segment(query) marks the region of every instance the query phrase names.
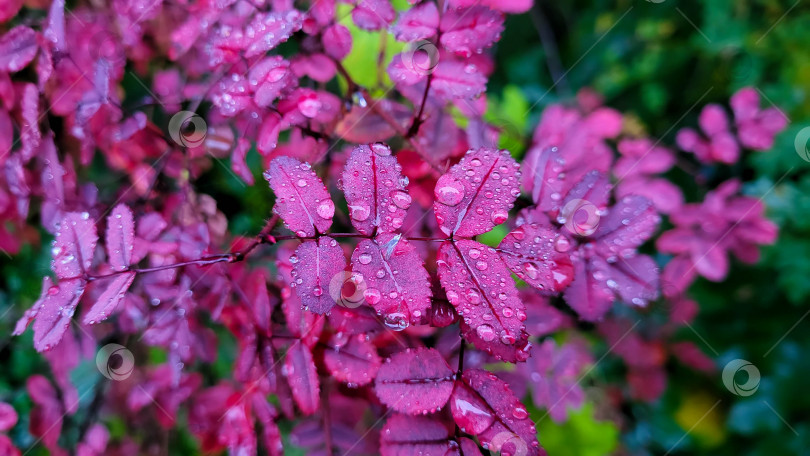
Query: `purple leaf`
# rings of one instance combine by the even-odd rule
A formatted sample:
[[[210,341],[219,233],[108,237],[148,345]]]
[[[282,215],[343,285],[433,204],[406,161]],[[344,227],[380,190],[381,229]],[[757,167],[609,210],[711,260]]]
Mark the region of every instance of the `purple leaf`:
[[[524,303],[518,298],[518,293],[510,272],[494,249],[472,240],[460,240],[454,242],[448,241],[443,243],[437,255],[438,275],[450,302],[469,327],[464,336],[479,348],[494,354],[493,348],[487,343],[514,345],[521,339],[524,328],[523,322],[526,318]]]
[[[270,167],[263,175],[276,195],[276,203],[274,210],[283,220],[288,228],[300,237],[310,237],[327,231],[332,223],[335,207],[325,186],[308,163],[303,163],[291,157],[279,157],[272,161]]]
[[[20,25],[10,30],[0,38],[0,71],[12,73],[20,71],[30,63],[36,55],[38,48],[36,31],[26,26]]]
[[[111,268],[116,271],[122,271],[126,270],[130,267],[131,263],[132,252],[134,247],[134,223],[132,211],[123,203],[116,206],[107,220],[106,243],[107,253]]]
[[[411,42],[426,39],[436,34],[437,29],[439,25],[439,12],[434,2],[423,2],[401,13],[397,22],[391,29],[396,39],[400,41]]]
[[[380,445],[380,455],[386,456],[436,455],[447,456],[458,454],[456,442],[451,441],[452,431],[446,424],[435,417],[421,416],[411,416],[399,414],[393,414],[387,421],[383,429]]]
[[[348,206],[352,225],[362,234],[369,235],[393,232],[401,227],[412,200],[406,189],[406,181],[401,174],[401,167],[391,153],[391,149],[384,144],[376,143],[371,145],[358,146],[353,150],[342,174],[343,188]]]
[[[81,213],[73,212],[66,214],[60,223],[59,230],[56,234],[52,251],[53,259],[51,264],[52,269],[58,277],[63,279],[81,277],[88,271],[92,263],[94,252],[98,238],[94,221],[90,219],[89,213],[85,212]]]
[[[253,20],[246,28],[244,35],[251,42],[246,46],[245,53],[245,57],[249,58],[261,55],[286,41],[290,36],[301,28],[303,19],[302,14],[298,11],[293,9],[285,12],[261,13],[256,14]]]
[[[475,236],[489,231],[495,226],[505,222],[516,198],[520,195],[519,187],[520,177],[519,166],[507,152],[484,148],[470,151],[446,173],[439,178],[434,191],[436,199],[434,209],[440,229],[448,236]]]
[[[657,299],[659,287],[659,269],[653,259],[646,255],[637,255],[630,258],[620,258],[612,266],[609,278],[606,283],[624,302],[643,307],[650,301]]]
[[[529,151],[523,163],[522,178],[524,189],[531,194],[533,200],[541,211],[549,211],[559,204],[562,194],[565,162],[557,149],[551,148],[544,149],[536,148]]]
[[[96,324],[105,320],[114,313],[120,303],[134,280],[136,274],[133,272],[128,272],[116,276],[109,281],[106,289],[102,292],[97,301],[89,311],[84,316],[83,323],[90,325]]]
[[[503,454],[520,454],[530,456],[546,455],[544,451],[537,440],[536,431],[533,421],[529,417],[529,413],[505,382],[493,374],[479,369],[465,370],[462,376],[456,383],[456,387],[450,402],[450,409],[457,424],[465,432],[478,436],[480,442],[493,451],[497,451]]]
[[[571,244],[568,238],[550,228],[534,224],[525,224],[518,227],[508,234],[499,245],[499,250],[504,263],[520,278],[539,290],[551,293],[562,291],[573,280],[574,272],[570,256],[567,252],[570,248]]]
[[[440,28],[442,32],[441,43],[447,50],[464,57],[482,53],[484,49],[489,47],[497,41],[504,29],[504,17],[502,13],[494,11],[484,6],[473,6],[469,8],[451,8],[442,16]]]
[[[596,251],[610,262],[618,257],[626,258],[634,255],[637,247],[651,237],[660,222],[660,218],[651,202],[646,197],[632,195],[624,198],[610,209],[605,217],[601,219],[599,226],[592,236],[600,241],[596,245]]]
[[[85,283],[82,279],[61,280],[58,285],[49,287],[44,299],[38,311],[33,325],[35,349],[40,352],[48,351],[58,344],[62,339],[69,326],[76,307],[84,292]]]
[[[359,334],[350,337],[343,345],[334,345],[324,350],[324,364],[332,376],[339,381],[357,386],[361,386],[371,383],[374,379],[381,364],[381,360],[374,345],[366,334]]]
[[[21,318],[17,322],[12,335],[18,336],[24,333],[28,326],[35,318],[49,294],[49,290],[53,287],[53,282],[49,276],[43,277],[41,293],[38,299],[30,308],[26,310]]]
[[[65,0],[54,0],[51,5],[49,12],[46,29],[42,32],[45,38],[52,43],[54,49],[60,51],[64,50],[66,45],[65,32]]]
[[[393,127],[370,107],[356,106],[340,120],[336,127],[336,133],[346,141],[357,143],[367,143],[386,140],[398,133]],[[405,130],[411,119],[412,113],[410,109],[401,104],[385,99],[377,101],[376,109],[384,112],[393,119]]]
[[[284,364],[286,375],[294,400],[304,415],[310,415],[316,412],[319,406],[319,385],[317,373],[310,349],[304,344],[297,341],[290,346],[285,355]]]
[[[290,286],[294,286],[304,308],[318,314],[328,313],[336,303],[336,299],[332,295],[331,284],[336,276],[344,271],[346,262],[342,249],[335,239],[327,237],[321,237],[316,240],[308,240],[301,244],[290,258],[294,265],[291,273],[293,281]]]
[[[565,301],[574,309],[581,318],[587,321],[598,321],[609,309],[614,299],[611,291],[606,282],[610,272],[610,265],[598,256],[594,256],[591,260],[578,259],[574,260],[575,272],[575,278],[566,290],[564,294]]]
[[[378,30],[393,22],[396,14],[389,0],[361,0],[353,10],[351,14],[353,20],[358,27],[365,30]]]
[[[375,384],[375,392],[383,403],[394,410],[409,414],[423,414],[432,413],[444,406],[453,390],[454,373],[442,356],[437,350],[430,348],[420,348],[415,350],[409,349],[395,354],[388,358],[379,370]]]
[[[430,278],[424,267],[423,261],[414,247],[400,235],[383,234],[372,240],[363,240],[359,243],[352,256],[352,270],[362,275],[366,287],[363,293],[364,299],[380,314],[385,315],[386,323],[396,325],[418,324],[429,308],[431,299]]]

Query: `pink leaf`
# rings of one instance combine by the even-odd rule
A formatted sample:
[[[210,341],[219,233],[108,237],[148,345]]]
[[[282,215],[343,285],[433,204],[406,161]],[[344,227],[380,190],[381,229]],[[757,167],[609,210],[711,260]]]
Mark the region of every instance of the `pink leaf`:
[[[338,24],[333,24],[324,30],[322,39],[325,53],[330,56],[338,60],[342,60],[351,51],[352,45],[352,37],[350,31],[344,25]]]
[[[504,29],[504,17],[502,13],[493,11],[485,6],[473,6],[469,8],[452,8],[446,11],[441,20],[441,43],[447,50],[467,58],[473,54],[479,54],[499,40],[500,36]]]
[[[487,80],[483,71],[476,65],[462,61],[452,60],[442,60],[436,67],[433,73],[433,81],[430,89],[437,95],[444,100],[451,100],[457,98],[470,99],[475,97],[482,93],[485,89]]]
[[[5,432],[13,428],[17,421],[18,417],[16,412],[12,406],[4,402],[0,402],[0,432]]]
[[[70,324],[73,315],[85,288],[85,283],[82,279],[61,280],[58,285],[49,288],[35,319],[33,326],[34,334],[34,346],[38,352],[48,351],[61,341]]]
[[[478,342],[499,342],[504,345],[513,345],[522,338],[523,322],[526,317],[524,304],[518,297],[518,293],[509,271],[494,249],[472,240],[460,240],[454,242],[448,241],[443,243],[437,255],[438,274],[448,299],[469,326],[469,331],[464,336],[478,347],[493,353],[492,347]]]
[[[367,335],[359,334],[351,337],[345,344],[328,348],[324,352],[324,364],[334,378],[341,382],[348,383],[352,385],[361,386],[371,383],[374,379],[381,364],[381,360],[374,345]]]
[[[401,227],[412,200],[406,189],[406,181],[401,174],[401,167],[392,155],[389,147],[379,143],[356,147],[352,152],[342,175],[343,188],[350,213],[352,225],[362,234],[369,235],[376,233],[391,233]]]
[[[24,333],[28,326],[35,318],[49,294],[49,290],[53,287],[53,282],[49,276],[44,276],[42,284],[41,293],[38,299],[30,308],[26,310],[21,318],[17,322],[12,335],[18,336]]]
[[[310,349],[302,343],[298,342],[294,342],[285,354],[284,364],[286,372],[286,376],[294,399],[303,414],[308,416],[316,412],[319,406],[319,386],[317,373]]]
[[[456,383],[456,387],[450,402],[450,408],[454,419],[461,429],[478,437],[480,442],[484,444],[492,451],[497,451],[503,454],[521,454],[529,456],[545,455],[545,451],[541,448],[537,439],[535,426],[526,409],[504,381],[493,374],[479,369],[465,370],[462,376]]]
[[[318,314],[328,313],[336,303],[331,284],[345,269],[346,261],[342,249],[334,239],[327,237],[321,237],[316,240],[307,240],[296,249],[294,256],[289,259],[294,265],[291,273],[293,280],[292,286],[294,286],[304,308]]]
[[[549,211],[558,205],[562,195],[563,187],[564,168],[565,162],[557,148],[550,148],[544,149],[536,148],[529,151],[523,163],[522,176],[523,185],[526,191],[530,192],[533,200],[541,211]]]
[[[539,290],[549,292],[560,292],[573,280],[574,273],[570,256],[566,252],[570,249],[571,243],[565,235],[556,232],[552,229],[534,224],[525,224],[518,227],[507,235],[499,246],[501,257],[506,265],[520,278]]]
[[[409,349],[395,354],[388,358],[379,370],[375,384],[375,392],[383,403],[394,410],[404,413],[413,414],[425,414],[434,412],[445,405],[453,390],[454,373],[442,356],[437,350],[430,348],[420,348],[415,350]]]
[[[458,454],[456,442],[451,441],[452,432],[447,424],[432,416],[411,416],[399,414],[393,414],[387,421],[383,429],[380,445],[380,455],[385,456],[436,455],[449,456]]]
[[[423,261],[414,247],[400,235],[383,234],[372,240],[363,240],[359,243],[352,256],[352,270],[362,275],[366,288],[363,293],[364,299],[380,314],[385,315],[386,323],[398,325],[418,324],[429,308],[431,299],[430,278],[424,267]]]
[[[458,164],[454,165],[448,172],[440,177],[436,184],[434,209],[440,229],[448,236],[475,236],[489,231],[495,226],[505,222],[516,198],[520,193],[519,188],[520,177],[519,166],[505,150],[498,151],[491,149],[470,150]]]
[[[357,143],[367,143],[387,140],[396,134],[396,130],[370,107],[354,106],[350,112],[340,120],[336,128],[336,133],[346,141]],[[412,114],[411,110],[403,105],[386,99],[378,100],[375,108],[382,111],[395,120],[404,130],[410,121]]]
[[[400,41],[411,42],[426,39],[436,34],[437,29],[439,25],[439,13],[435,3],[431,2],[423,2],[401,13],[399,19],[392,29],[395,38]]]
[[[254,183],[253,175],[246,162],[246,156],[251,147],[251,142],[243,138],[239,138],[232,154],[231,159],[231,166],[233,171],[247,184],[252,186]]]
[[[60,223],[59,230],[56,234],[52,250],[53,258],[51,265],[58,278],[72,278],[81,277],[91,266],[96,245],[98,238],[94,221],[90,219],[89,213],[85,212],[81,213],[73,212],[66,214]]]
[[[366,30],[378,30],[393,22],[396,14],[389,0],[360,0],[352,11],[352,19],[359,28]]]
[[[132,211],[123,203],[116,206],[107,220],[106,243],[107,253],[111,268],[116,271],[123,271],[129,268],[131,264],[132,253],[134,246],[134,223]]]
[[[105,320],[115,312],[133,281],[136,274],[133,272],[127,272],[116,276],[108,282],[107,288],[102,292],[97,301],[89,311],[84,316],[83,323],[90,325],[99,323]]]
[[[245,53],[245,57],[249,58],[264,54],[265,52],[274,48],[287,40],[290,36],[301,28],[303,19],[302,14],[298,11],[293,9],[285,12],[261,13],[255,15],[253,20],[247,27],[245,34],[251,42],[246,46]]]
[[[36,31],[26,26],[20,25],[10,30],[0,38],[0,71],[12,73],[20,71],[30,63],[36,55],[38,48]]]
[[[270,168],[263,174],[276,195],[276,203],[274,210],[283,220],[286,226],[293,231],[300,237],[310,237],[327,231],[332,223],[335,207],[325,186],[308,163],[302,163],[292,157],[278,157],[270,163]]]

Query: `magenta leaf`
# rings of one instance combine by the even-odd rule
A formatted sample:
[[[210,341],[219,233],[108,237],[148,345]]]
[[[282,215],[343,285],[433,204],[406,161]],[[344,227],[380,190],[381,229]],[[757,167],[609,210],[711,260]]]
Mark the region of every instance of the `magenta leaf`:
[[[499,245],[499,251],[504,262],[517,276],[539,290],[550,293],[562,291],[573,280],[574,272],[570,256],[567,252],[570,248],[571,243],[565,235],[556,232],[552,229],[535,224],[525,224],[518,227],[508,234]]]
[[[554,208],[562,197],[565,162],[557,148],[530,150],[523,162],[522,177],[524,189],[531,194],[532,199],[541,211],[548,211]]]
[[[456,442],[452,440],[452,431],[447,424],[434,417],[422,416],[411,416],[399,414],[393,414],[387,421],[383,428],[380,446],[380,452],[382,456],[440,455],[442,456],[459,455]]]
[[[131,264],[132,253],[134,246],[134,222],[132,212],[125,204],[119,204],[112,211],[107,220],[106,243],[107,253],[111,268],[116,271],[123,271],[128,269]]]
[[[61,341],[70,324],[72,317],[85,289],[85,283],[82,279],[61,280],[57,285],[49,287],[45,298],[40,306],[33,324],[34,336],[34,345],[37,351],[41,352],[50,350]]]
[[[73,212],[66,214],[60,223],[59,230],[56,234],[52,250],[52,268],[58,277],[64,279],[81,277],[88,271],[92,263],[94,252],[98,238],[94,221],[90,219],[89,213],[85,212],[81,213]]]
[[[383,403],[394,410],[409,414],[423,414],[432,413],[444,406],[452,392],[455,374],[439,352],[431,348],[407,349],[388,358],[380,368],[375,383],[375,392]]]
[[[378,30],[393,22],[396,14],[389,0],[361,0],[353,10],[351,14],[353,20],[358,27],[365,30]]]
[[[325,186],[308,163],[303,163],[291,157],[279,157],[271,162],[270,167],[263,175],[276,195],[276,204],[274,210],[282,219],[287,227],[300,237],[311,237],[318,233],[325,233],[331,225],[334,214],[335,207]]]
[[[499,40],[500,36],[504,29],[504,17],[502,13],[494,11],[484,6],[473,6],[469,8],[452,8],[447,10],[441,19],[441,43],[447,50],[467,58],[473,54],[479,54]]]
[[[356,106],[341,119],[336,127],[336,134],[347,141],[357,143],[367,143],[387,140],[396,134],[397,130],[370,107]],[[375,109],[382,111],[395,120],[404,130],[410,121],[412,114],[411,110],[402,104],[385,99],[378,101]]]
[[[289,348],[285,355],[284,364],[284,371],[292,393],[293,398],[303,414],[308,416],[316,412],[319,406],[319,383],[316,369],[310,349],[304,344],[296,341]]]
[[[498,255],[495,249],[471,240],[460,240],[453,242],[444,242],[437,253],[438,275],[450,302],[469,327],[465,337],[479,348],[493,352],[492,347],[477,342],[499,342],[504,345],[514,345],[522,336],[526,317],[524,304],[520,299],[510,272]],[[470,337],[470,332],[474,332],[475,337]]]
[[[253,20],[247,27],[244,34],[249,43],[246,47],[245,52],[245,57],[249,58],[264,54],[265,52],[274,48],[287,40],[290,36],[301,28],[303,17],[297,10],[292,9],[285,12],[276,12],[264,14],[256,14]]]
[[[359,334],[350,337],[346,343],[337,346],[334,336],[332,343],[324,352],[324,364],[334,378],[342,382],[357,386],[361,386],[371,383],[374,379],[381,364],[381,360],[374,345],[367,335]]]
[[[430,279],[420,255],[410,243],[399,235],[383,234],[372,240],[363,240],[359,243],[352,256],[352,270],[362,275],[366,287],[363,293],[364,300],[379,313],[385,315],[386,324],[398,326],[412,324],[418,324],[429,308],[432,294],[430,287]]]
[[[501,454],[521,454],[529,456],[545,455],[545,451],[541,448],[537,439],[535,426],[528,412],[506,383],[493,374],[479,369],[471,369],[465,371],[460,379],[456,381],[456,386],[450,401],[450,409],[457,424],[465,432],[478,436],[479,440],[491,451],[497,451]]]
[[[127,272],[116,276],[109,281],[106,289],[102,292],[97,301],[89,311],[84,316],[83,323],[91,325],[99,323],[105,320],[114,313],[133,281],[136,274],[133,272]]]
[[[455,165],[437,181],[434,193],[436,198],[434,209],[440,229],[447,235],[467,237],[482,234],[505,222],[516,198],[520,195],[519,187],[520,177],[519,166],[505,150],[482,149],[469,151],[459,163]]]
[[[293,269],[291,273],[293,281],[291,284],[295,289],[304,308],[318,314],[328,313],[336,303],[336,298],[332,296],[331,283],[345,269],[346,261],[342,249],[334,238],[321,237],[316,240],[308,240],[301,244],[290,259],[293,264]]]
[[[353,150],[342,175],[342,183],[350,214],[351,223],[360,233],[368,235],[393,232],[402,226],[407,210],[411,206],[412,199],[406,188],[407,181],[401,174],[401,167],[391,153],[391,149],[384,144],[376,143],[371,145],[358,146]]]
[[[36,32],[27,26],[20,25],[10,30],[0,38],[0,71],[12,73],[20,71],[30,63],[36,55],[38,49]]]
[[[411,42],[426,39],[436,34],[437,29],[439,25],[439,12],[434,2],[423,2],[401,13],[397,22],[391,29],[396,39],[400,41]]]

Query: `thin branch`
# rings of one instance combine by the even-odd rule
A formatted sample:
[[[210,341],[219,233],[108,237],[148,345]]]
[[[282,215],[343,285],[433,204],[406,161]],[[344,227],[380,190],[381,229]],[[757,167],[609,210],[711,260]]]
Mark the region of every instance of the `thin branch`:
[[[546,55],[546,62],[555,87],[557,87],[558,95],[568,98],[574,97],[571,89],[565,77],[566,72],[561,62],[557,43],[553,32],[543,11],[543,0],[538,0],[530,11],[531,18],[537,30]]]

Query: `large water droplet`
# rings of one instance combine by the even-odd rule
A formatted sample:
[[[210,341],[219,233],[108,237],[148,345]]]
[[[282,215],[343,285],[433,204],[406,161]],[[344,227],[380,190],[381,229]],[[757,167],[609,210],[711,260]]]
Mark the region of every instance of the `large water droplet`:
[[[394,312],[386,315],[384,321],[386,326],[391,329],[395,331],[401,331],[405,329],[409,326],[409,322],[406,315],[402,313],[398,312]]]
[[[334,215],[335,209],[335,205],[330,199],[326,199],[318,204],[316,211],[318,215],[322,218],[327,219],[332,219]]]
[[[365,253],[359,255],[358,260],[361,264],[365,265],[369,264],[372,260],[372,258],[371,254]]]
[[[463,184],[452,176],[445,174],[438,181],[434,193],[437,200],[441,203],[450,206],[458,205],[464,197],[465,190]]]
[[[494,340],[496,336],[495,329],[494,331],[493,327],[487,324],[484,324],[477,327],[476,330],[478,337],[487,342]]]

